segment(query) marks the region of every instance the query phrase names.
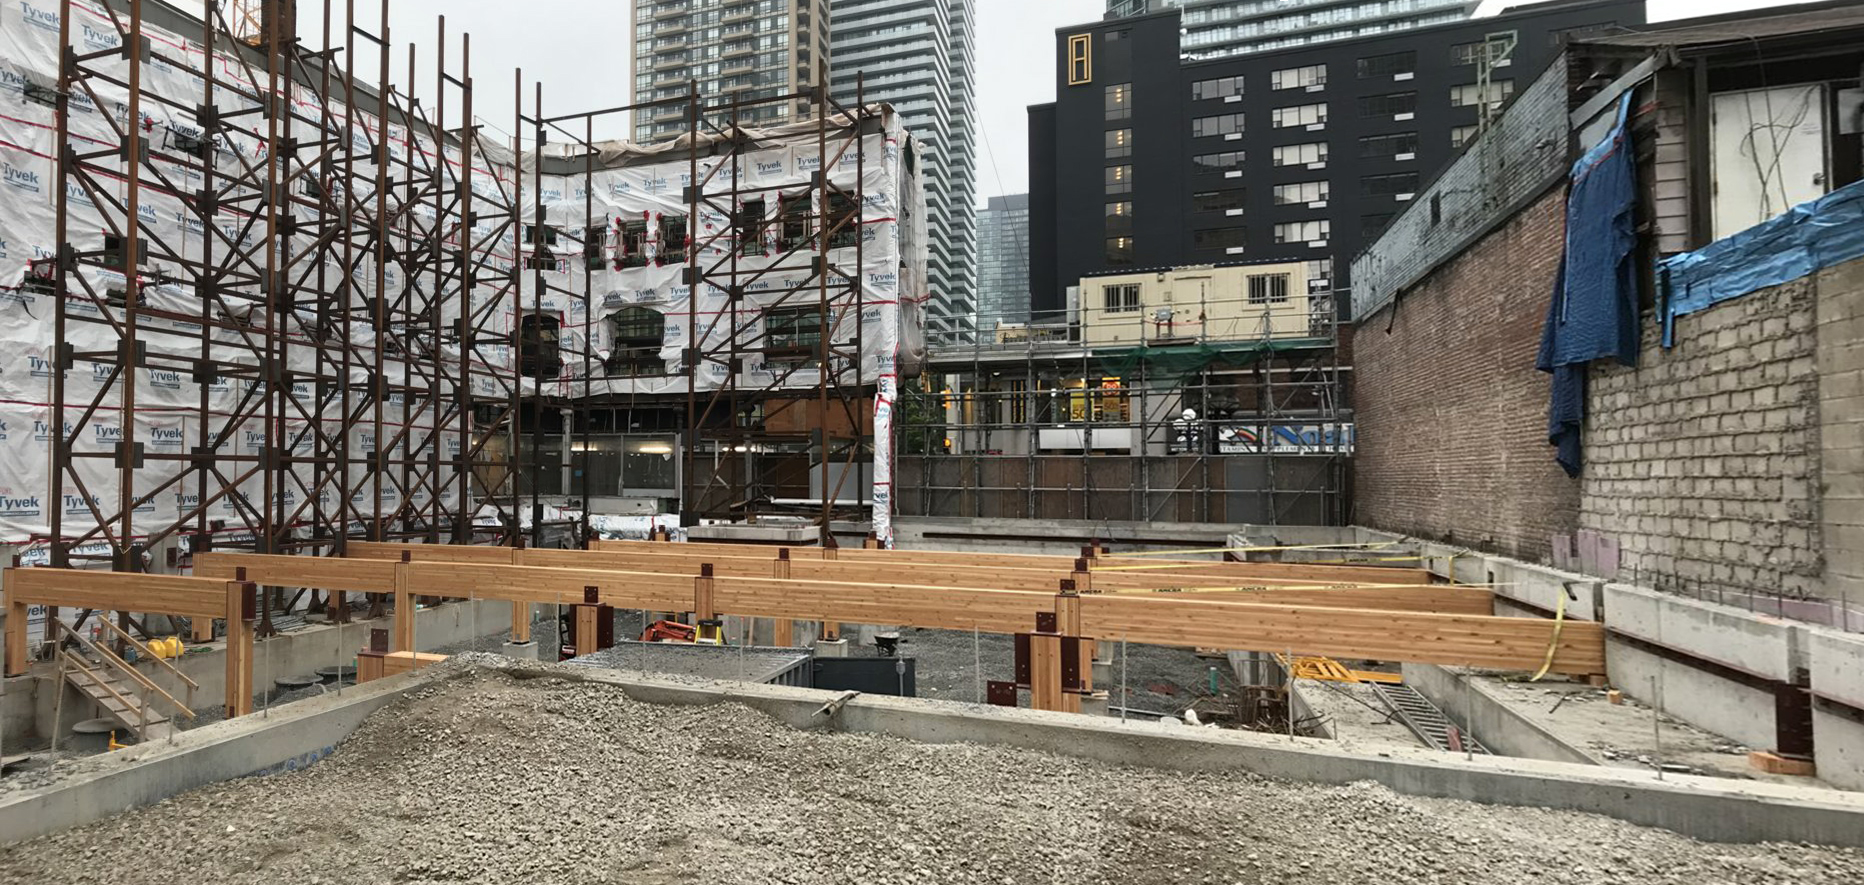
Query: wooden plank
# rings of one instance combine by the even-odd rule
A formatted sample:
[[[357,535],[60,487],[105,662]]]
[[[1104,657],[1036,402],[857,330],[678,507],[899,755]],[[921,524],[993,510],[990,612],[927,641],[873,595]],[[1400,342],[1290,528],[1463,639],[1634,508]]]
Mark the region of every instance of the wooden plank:
[[[356,677],[358,684],[369,682],[382,678],[385,673],[385,664],[384,659],[387,653],[363,650],[357,653],[357,670]]]
[[[413,589],[414,583],[412,572],[415,567],[414,563],[398,562],[394,564],[394,617],[392,651],[418,651],[416,631],[417,612]]]
[[[599,651],[599,629],[598,622],[602,607],[595,605],[575,605],[573,609],[575,635],[574,640],[574,651],[577,656],[589,655]]]
[[[381,655],[379,659],[381,664],[381,677],[391,676],[432,666],[447,659],[448,655],[432,653],[398,651]]]
[[[248,605],[256,591],[251,583],[219,582],[223,594],[221,608],[226,623],[225,680],[225,707],[228,719],[252,712],[253,681],[253,623],[247,616],[250,612]]]
[[[347,543],[345,558],[401,560],[403,551],[408,553],[412,560],[418,562],[463,562],[497,564],[511,564],[518,548],[497,546],[351,541]]]
[[[5,651],[3,672],[6,677],[25,673],[29,663],[27,630],[29,617],[29,606],[16,598],[12,591],[15,569],[8,568],[0,572],[0,594],[4,594],[8,614],[4,632]]]
[[[223,613],[225,581],[217,579],[137,573],[123,573],[41,567],[15,568],[6,569],[12,575],[6,583],[9,602],[194,617],[219,617]]]
[[[1091,596],[1083,598],[1083,629],[1093,636],[1139,642],[1251,650],[1293,649],[1297,654],[1323,655],[1337,658],[1419,662],[1518,670],[1537,669],[1545,657],[1555,628],[1552,620],[1340,609],[1185,600]],[[1604,672],[1603,632],[1597,623],[1568,621],[1562,627],[1552,669],[1559,673],[1584,674]]]
[[[325,590],[374,593],[394,593],[393,561],[368,559],[241,553],[203,553],[195,557],[194,571],[196,576],[232,581],[243,567],[246,572],[246,579],[260,584],[285,587],[303,587]]]
[[[510,641],[515,643],[531,642],[531,621],[532,611],[531,604],[524,602],[512,602]]]
[[[599,603],[621,608],[657,611],[688,611],[693,601],[694,577],[636,572],[462,563],[458,562],[418,561],[407,564],[412,584],[421,595],[437,595],[452,598],[500,599],[540,604],[572,605],[584,603],[584,587],[597,587]]]
[[[1029,644],[1031,709],[1057,711],[1063,710],[1063,699],[1061,663],[1061,636],[1032,633]]]
[[[808,545],[801,546],[789,545],[741,544],[711,542],[665,542],[626,540],[595,539],[590,541],[590,551],[656,553],[660,552],[708,554],[731,557],[775,558],[777,549],[789,549],[791,559],[823,559],[825,548]]]

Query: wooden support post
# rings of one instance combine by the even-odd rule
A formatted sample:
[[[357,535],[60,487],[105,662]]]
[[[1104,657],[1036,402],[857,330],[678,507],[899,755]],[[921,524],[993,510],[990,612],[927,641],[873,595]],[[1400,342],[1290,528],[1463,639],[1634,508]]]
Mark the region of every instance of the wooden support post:
[[[414,598],[410,588],[409,563],[405,558],[403,562],[397,564],[394,575],[394,627],[392,651],[416,651],[415,644],[416,611]]]
[[[1083,557],[1076,559],[1071,576],[1075,592],[1082,593],[1094,593],[1090,567],[1091,559]],[[1069,633],[1065,629],[1063,633]]]
[[[875,533],[871,532],[864,537],[862,545],[863,549],[881,549],[881,545],[877,536]]]
[[[776,618],[773,622],[773,644],[779,647],[788,647],[794,642],[794,623],[792,619],[784,618]],[[778,548],[777,557],[773,564],[772,578],[788,580],[791,576],[791,567],[790,550],[786,548]]]
[[[1037,633],[1030,636],[1030,677],[1031,705],[1032,709],[1058,711],[1063,710],[1065,702],[1062,687],[1061,656],[1061,636]]]
[[[512,602],[511,619],[510,641],[515,643],[531,642],[531,604],[523,602]]]
[[[701,564],[700,576],[694,578],[694,591],[693,614],[695,622],[717,618],[714,603],[714,566],[710,563]]]
[[[195,642],[210,642],[214,639],[213,617],[196,616],[192,618],[191,637]]]
[[[1081,637],[1081,598],[1066,587],[1067,582],[1064,578],[1063,592],[1057,595],[1055,605],[1057,629],[1062,636]],[[1077,644],[1078,669],[1082,691],[1093,691],[1092,670],[1094,642],[1082,638]],[[1078,695],[1074,705],[1078,710]]]
[[[254,638],[253,619],[256,615],[258,588],[253,582],[234,581],[227,584],[225,617],[226,625],[226,649],[225,702],[227,718],[252,713]]]
[[[577,657],[595,653],[600,650],[599,637],[599,617],[602,607],[598,605],[575,605],[574,609],[575,625],[575,641],[574,650]]]

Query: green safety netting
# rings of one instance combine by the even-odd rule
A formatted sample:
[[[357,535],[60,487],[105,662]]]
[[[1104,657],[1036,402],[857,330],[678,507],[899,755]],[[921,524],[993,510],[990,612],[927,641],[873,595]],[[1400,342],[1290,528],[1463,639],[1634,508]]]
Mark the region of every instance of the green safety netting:
[[[1149,384],[1176,384],[1186,377],[1218,364],[1234,368],[1248,365],[1263,356],[1284,351],[1311,348],[1327,343],[1321,339],[1272,339],[1214,344],[1203,343],[1160,346],[1142,346],[1099,353],[1096,358],[1104,374],[1128,379],[1144,377]]]

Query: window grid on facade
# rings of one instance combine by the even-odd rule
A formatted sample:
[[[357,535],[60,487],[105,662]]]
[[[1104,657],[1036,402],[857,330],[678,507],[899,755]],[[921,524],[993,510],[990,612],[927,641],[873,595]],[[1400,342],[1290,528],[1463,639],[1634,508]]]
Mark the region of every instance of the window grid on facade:
[[[1289,274],[1252,274],[1247,276],[1247,299],[1250,304],[1285,303],[1289,300]]]
[[[1281,90],[1303,88],[1314,86],[1324,86],[1327,80],[1327,69],[1325,64],[1316,64],[1272,71],[1270,76],[1272,90]]]
[[[1110,121],[1128,119],[1132,116],[1131,84],[1112,84],[1104,88],[1104,103],[1105,119]]]
[[[1106,263],[1110,266],[1130,265],[1134,263],[1134,248],[1133,237],[1110,237],[1106,239]]]
[[[1475,124],[1455,126],[1451,131],[1451,147],[1456,148],[1461,148],[1478,134],[1480,127]]]
[[[1414,113],[1416,108],[1416,91],[1402,92],[1376,95],[1362,96],[1358,99],[1358,111],[1361,118],[1387,117],[1408,113]]]
[[[1485,59],[1492,62],[1499,61],[1509,56],[1517,41],[1517,32],[1510,31],[1488,35],[1484,40],[1452,45],[1451,50],[1451,61],[1454,66],[1476,65]]]
[[[1124,194],[1132,192],[1132,184],[1133,168],[1130,164],[1106,167],[1105,174],[1106,194]]]
[[[1361,158],[1382,158],[1415,153],[1417,149],[1417,132],[1402,132],[1368,136],[1359,138],[1360,154]]]
[[[1455,107],[1477,106],[1483,102],[1483,93],[1481,84],[1463,84],[1450,87],[1450,106]],[[1488,102],[1492,108],[1498,108],[1513,94],[1514,85],[1512,80],[1491,81],[1487,89]]]
[[[1277,205],[1297,205],[1327,200],[1330,194],[1330,183],[1325,180],[1276,185],[1273,190],[1273,202]]]
[[[1330,234],[1330,220],[1326,219],[1282,223],[1274,226],[1274,240],[1279,244],[1322,242],[1327,240]]]
[[[1243,76],[1231,76],[1197,81],[1192,84],[1192,100],[1214,100],[1243,95]]]
[[[1133,232],[1132,203],[1127,201],[1107,202],[1105,212],[1105,234],[1110,237],[1123,236],[1130,236]]]
[[[1220,211],[1243,208],[1245,203],[1245,189],[1241,188],[1199,192],[1192,194],[1193,211]]]
[[[1104,310],[1109,313],[1132,312],[1140,310],[1140,285],[1128,283],[1128,284],[1103,285]]]
[[[1193,231],[1193,247],[1202,250],[1216,250],[1241,249],[1245,244],[1245,231],[1241,228],[1222,228],[1218,229],[1205,229]]]
[[[1328,159],[1329,146],[1327,142],[1315,142],[1277,146],[1272,149],[1272,166],[1290,166],[1323,163]]]
[[[1193,118],[1192,137],[1219,136],[1242,132],[1244,128],[1244,114],[1237,113]]]
[[[1416,54],[1414,50],[1404,51],[1357,59],[1357,74],[1360,79],[1414,73],[1416,68]]]
[[[1245,153],[1240,151],[1203,154],[1194,156],[1193,161],[1198,170],[1202,172],[1218,172],[1242,169],[1245,158]]]
[[[1361,196],[1377,196],[1415,193],[1419,176],[1414,172],[1397,173],[1361,176]]]
[[[1327,121],[1327,107],[1326,102],[1277,108],[1271,110],[1271,120],[1273,128],[1284,128],[1322,124]]]
[[[1105,131],[1105,156],[1108,160],[1132,156],[1132,128],[1109,130]]]

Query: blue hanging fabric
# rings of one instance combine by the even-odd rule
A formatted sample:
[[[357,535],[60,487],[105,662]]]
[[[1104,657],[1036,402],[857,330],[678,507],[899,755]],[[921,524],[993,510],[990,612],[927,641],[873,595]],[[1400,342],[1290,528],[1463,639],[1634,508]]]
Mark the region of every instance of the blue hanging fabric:
[[[1636,268],[1634,264],[1636,187],[1634,153],[1626,125],[1632,94],[1628,90],[1620,99],[1613,129],[1572,166],[1565,224],[1564,250],[1542,336],[1536,368],[1552,375],[1548,420],[1549,442],[1556,447],[1556,460],[1571,477],[1581,470],[1581,433],[1585,412],[1585,365],[1593,359],[1611,357],[1627,367],[1637,365],[1640,335]]]

